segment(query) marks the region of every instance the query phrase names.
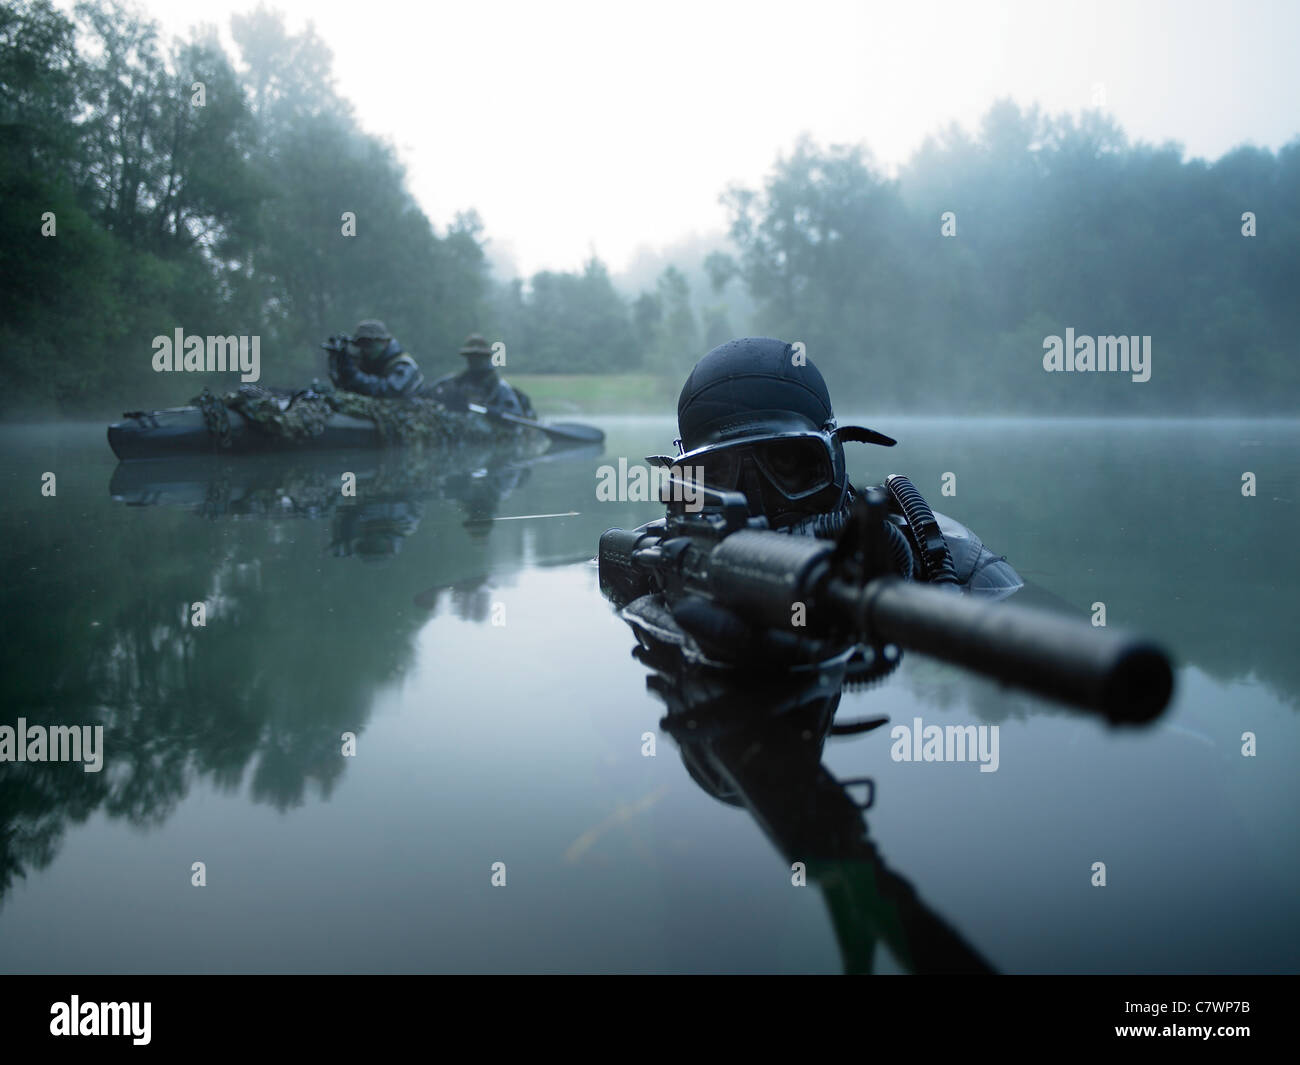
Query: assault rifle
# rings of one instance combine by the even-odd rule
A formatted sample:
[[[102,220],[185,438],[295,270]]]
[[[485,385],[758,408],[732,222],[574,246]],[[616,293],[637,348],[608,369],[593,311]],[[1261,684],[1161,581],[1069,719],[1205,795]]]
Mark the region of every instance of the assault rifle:
[[[635,530],[608,529],[599,540],[599,578],[603,594],[621,605],[653,591],[682,622],[692,601],[714,606],[722,616],[738,618],[754,631],[807,641],[809,637],[844,647],[866,644],[887,652],[890,647],[911,650],[962,666],[1010,685],[1095,712],[1114,724],[1144,724],[1161,715],[1172,693],[1172,669],[1167,655],[1150,641],[1046,610],[984,600],[944,587],[898,578],[890,561],[898,538],[884,491],[872,488],[861,494],[837,541],[770,531],[764,518],[751,518],[745,496],[670,477],[683,499],[707,502],[693,513],[683,502],[670,502],[666,520]],[[750,665],[761,669],[762,661],[751,656]],[[794,617],[803,623],[792,631]]]
[[[331,353],[346,351],[350,346],[354,346],[356,342],[355,338],[349,335],[343,334],[331,335],[326,341],[320,343],[320,347]]]

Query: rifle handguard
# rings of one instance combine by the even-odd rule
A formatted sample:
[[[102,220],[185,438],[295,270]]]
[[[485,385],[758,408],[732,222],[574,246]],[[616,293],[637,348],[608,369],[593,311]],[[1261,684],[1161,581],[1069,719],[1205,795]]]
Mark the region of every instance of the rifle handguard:
[[[813,538],[744,530],[729,535],[714,548],[709,561],[709,579],[712,593],[718,600],[748,619],[769,628],[790,629],[794,603],[803,602],[805,606],[823,577],[835,546],[833,542]]]
[[[612,528],[601,534],[598,553],[598,579],[601,592],[608,599],[621,605],[650,592],[651,588],[649,576],[645,568],[635,563],[633,553],[639,545],[657,540],[656,536],[640,529],[627,530]]]

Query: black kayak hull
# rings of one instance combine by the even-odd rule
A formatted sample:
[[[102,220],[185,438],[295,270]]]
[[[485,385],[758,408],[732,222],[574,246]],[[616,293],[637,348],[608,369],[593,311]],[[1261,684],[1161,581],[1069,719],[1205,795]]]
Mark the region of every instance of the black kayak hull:
[[[150,459],[185,455],[270,453],[382,447],[383,441],[373,421],[338,413],[331,415],[322,433],[302,442],[278,437],[253,429],[242,415],[233,410],[228,411],[230,427],[230,447],[221,447],[216,437],[208,431],[201,411],[196,405],[128,415],[123,421],[109,425],[107,432],[108,441],[115,455],[122,460]]]

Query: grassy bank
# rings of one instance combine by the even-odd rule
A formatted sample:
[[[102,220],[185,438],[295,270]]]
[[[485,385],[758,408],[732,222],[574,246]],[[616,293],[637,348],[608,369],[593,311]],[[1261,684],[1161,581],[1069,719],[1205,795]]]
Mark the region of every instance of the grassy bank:
[[[507,370],[502,372],[509,383],[527,393],[540,415],[603,414],[674,414],[680,382],[671,382],[652,374],[615,374],[523,375],[511,373]]]

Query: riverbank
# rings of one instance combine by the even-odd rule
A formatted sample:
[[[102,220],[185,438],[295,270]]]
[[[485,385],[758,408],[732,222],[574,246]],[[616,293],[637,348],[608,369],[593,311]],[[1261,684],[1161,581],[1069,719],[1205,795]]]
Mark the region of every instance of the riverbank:
[[[541,416],[560,416],[601,413],[638,414],[675,414],[677,396],[681,382],[671,382],[653,374],[606,374],[518,375],[505,370],[503,374],[509,383],[527,393]]]

